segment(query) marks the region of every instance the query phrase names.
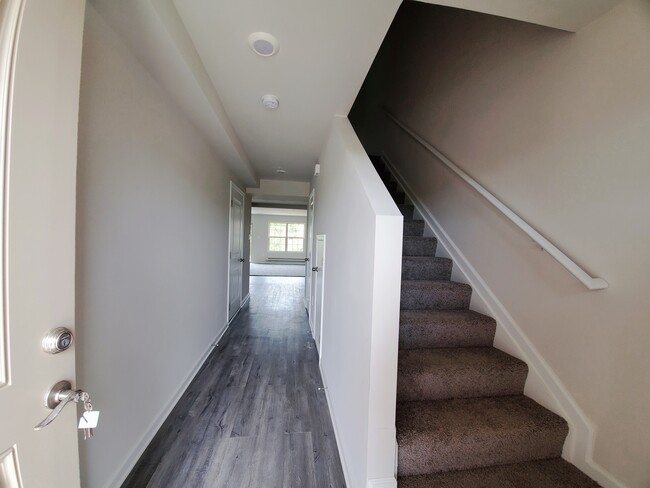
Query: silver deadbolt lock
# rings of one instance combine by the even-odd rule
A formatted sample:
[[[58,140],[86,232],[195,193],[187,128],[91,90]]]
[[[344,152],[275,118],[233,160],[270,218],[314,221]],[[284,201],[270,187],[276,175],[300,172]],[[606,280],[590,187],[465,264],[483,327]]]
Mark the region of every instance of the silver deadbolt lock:
[[[64,327],[59,327],[51,330],[46,334],[42,340],[42,347],[45,353],[56,354],[67,350],[73,342],[73,335],[70,330]]]

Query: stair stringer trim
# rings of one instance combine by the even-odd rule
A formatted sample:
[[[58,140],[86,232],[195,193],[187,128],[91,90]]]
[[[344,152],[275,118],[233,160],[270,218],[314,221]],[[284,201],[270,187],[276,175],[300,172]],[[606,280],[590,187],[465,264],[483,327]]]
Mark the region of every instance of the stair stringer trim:
[[[515,320],[433,215],[418,197],[390,159],[386,152],[382,150],[381,157],[395,179],[434,235],[438,240],[438,253],[441,245],[444,249],[443,253],[453,260],[454,276],[458,272],[472,288],[481,303],[476,305],[473,298],[471,308],[478,305],[497,321],[497,335],[500,329],[505,343],[500,345],[507,352],[526,362],[529,368],[529,372],[524,393],[531,398],[565,419],[569,425],[569,433],[565,442],[562,457],[575,465],[605,488],[627,488],[624,484],[593,460],[595,437],[594,426],[567,389]]]

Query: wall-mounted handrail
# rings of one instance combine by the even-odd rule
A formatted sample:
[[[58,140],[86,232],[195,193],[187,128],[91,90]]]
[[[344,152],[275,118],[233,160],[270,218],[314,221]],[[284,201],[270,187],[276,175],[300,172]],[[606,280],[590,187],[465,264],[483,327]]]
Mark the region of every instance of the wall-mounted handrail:
[[[384,108],[384,112],[391,121],[438,159],[461,178],[523,231],[544,250],[554,258],[590,290],[598,290],[608,288],[607,280],[592,277],[558,248],[526,222],[461,168],[398,119],[388,110]]]

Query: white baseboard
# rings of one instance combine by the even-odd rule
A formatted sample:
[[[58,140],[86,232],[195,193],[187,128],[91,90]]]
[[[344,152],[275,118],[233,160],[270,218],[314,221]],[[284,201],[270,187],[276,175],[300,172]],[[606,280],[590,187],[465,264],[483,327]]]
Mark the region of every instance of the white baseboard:
[[[243,308],[250,299],[250,293],[248,293],[244,299],[242,301],[241,308]]]
[[[322,369],[322,366],[319,362],[319,367],[329,412],[335,435],[335,438],[345,480],[346,487],[352,487],[349,476],[349,472],[344,452],[342,449],[342,440],[333,409],[325,379]]]
[[[374,479],[368,480],[367,488],[397,488],[397,482],[396,478],[382,478],[380,479]]]
[[[528,382],[533,382],[540,387],[536,389],[536,396],[529,395],[560,415],[569,423],[570,431],[563,454],[564,457],[606,488],[625,488],[624,484],[617,480],[593,460],[594,438],[594,428],[589,419],[557,376],[517,323],[462,252],[413,190],[386,154],[382,153],[381,157],[389,168],[392,174],[423,218],[454,263],[473,290],[479,297],[517,351],[517,356],[528,364],[529,370]]]
[[[105,488],[112,488],[121,486],[160,428],[180,399],[197,373],[205,362],[215,346],[229,329],[227,323],[217,335],[191,369],[167,404],[163,406],[160,412],[153,420],[144,433],[139,441],[130,452],[125,461],[110,481],[106,483]]]

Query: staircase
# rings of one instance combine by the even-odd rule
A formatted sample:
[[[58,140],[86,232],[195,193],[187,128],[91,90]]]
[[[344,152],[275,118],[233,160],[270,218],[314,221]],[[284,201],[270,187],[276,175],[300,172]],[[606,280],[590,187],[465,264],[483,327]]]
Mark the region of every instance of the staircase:
[[[405,195],[399,189],[379,157],[370,158],[404,217],[403,252],[397,395],[398,488],[561,488],[591,488],[600,486],[560,456],[568,430],[566,421],[522,394],[529,367],[525,363],[493,347],[496,324],[493,318],[469,310],[472,289],[469,285],[451,281],[452,260],[436,256],[437,238],[424,236],[424,221],[413,219],[414,207],[405,203]]]

